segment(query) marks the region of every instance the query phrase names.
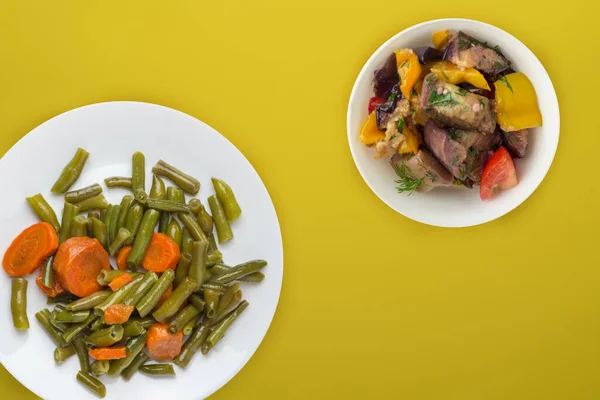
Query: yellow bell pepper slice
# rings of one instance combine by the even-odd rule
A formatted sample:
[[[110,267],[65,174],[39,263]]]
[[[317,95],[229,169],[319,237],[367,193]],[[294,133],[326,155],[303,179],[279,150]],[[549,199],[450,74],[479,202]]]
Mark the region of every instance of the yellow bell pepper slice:
[[[478,88],[482,89],[491,90],[484,76],[475,68],[461,68],[448,61],[442,61],[435,64],[431,67],[431,72],[435,73],[438,79],[445,81],[452,84],[458,84],[466,82]]]
[[[503,130],[508,132],[537,127],[542,125],[542,116],[538,106],[537,98],[535,90],[529,79],[522,73],[512,73],[502,77],[495,82],[495,98],[497,105],[497,119],[499,124]]]
[[[405,123],[403,127],[402,132],[406,139],[402,142],[398,149],[398,154],[412,153],[417,154],[420,145],[422,141],[421,137],[419,132],[411,130]]]
[[[395,52],[398,71],[400,78],[400,90],[406,99],[410,99],[412,90],[416,82],[419,78],[421,74],[421,67],[417,56],[412,49],[402,49]]]
[[[363,144],[370,145],[375,143],[385,138],[385,133],[381,131],[377,128],[376,115],[376,111],[372,111],[369,115],[367,119],[363,124],[360,133],[360,139]]]
[[[446,47],[449,41],[451,35],[450,34],[448,30],[439,30],[441,31],[436,31],[432,36],[432,41],[434,45],[435,48],[439,50],[444,50]]]

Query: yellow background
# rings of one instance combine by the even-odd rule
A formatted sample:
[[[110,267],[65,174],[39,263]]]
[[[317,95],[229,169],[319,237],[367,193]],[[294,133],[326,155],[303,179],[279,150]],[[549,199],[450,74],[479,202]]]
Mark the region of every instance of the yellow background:
[[[253,163],[269,189],[279,215],[285,246],[284,285],[277,313],[266,339],[245,368],[212,398],[302,399],[317,398],[475,399],[600,399],[600,277],[598,255],[599,196],[598,57],[597,4],[581,0],[553,5],[545,1],[515,1],[489,2],[325,0],[279,1],[84,1],[0,0],[0,150],[2,154],[22,136],[47,119],[78,106],[112,100],[135,100],[161,104],[184,111],[210,124],[232,141]],[[418,22],[445,17],[468,17],[491,23],[515,35],[539,57],[554,82],[561,108],[561,138],[555,162],[541,187],[518,209],[495,222],[458,231],[417,224],[386,207],[364,184],[352,161],[346,138],[346,108],[352,85],[363,63],[378,46],[395,33]],[[36,398],[0,366],[0,397],[16,399]]]

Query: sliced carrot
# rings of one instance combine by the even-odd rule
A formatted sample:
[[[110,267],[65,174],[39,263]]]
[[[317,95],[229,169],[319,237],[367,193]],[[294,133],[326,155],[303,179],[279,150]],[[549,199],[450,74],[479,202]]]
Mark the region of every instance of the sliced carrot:
[[[52,225],[45,222],[39,222],[27,228],[16,237],[8,248],[2,261],[3,267],[9,276],[22,276],[30,274],[35,271],[46,258],[55,253],[58,247],[58,236]]]
[[[75,237],[67,240],[60,246],[55,256],[53,265],[55,276],[62,287],[71,293],[79,297],[86,297],[102,289],[97,281],[97,277],[100,271],[110,269],[109,258],[107,253],[98,240],[86,237]]]
[[[172,294],[173,290],[173,285],[171,284],[163,294],[156,305],[155,306],[153,310],[154,310],[158,309],[167,298]]]
[[[127,268],[127,259],[131,251],[132,247],[130,246],[126,246],[121,248],[117,256],[117,265],[118,269],[123,271],[128,269]]]
[[[131,282],[133,278],[131,276],[129,273],[125,273],[125,274],[118,276],[111,281],[109,285],[110,288],[114,291],[118,290],[118,289],[127,284]]]
[[[131,315],[134,309],[133,305],[115,304],[108,307],[104,312],[104,319],[105,323],[109,325],[120,324],[127,322]]]
[[[43,293],[49,297],[53,298],[60,294],[64,292],[64,289],[60,285],[56,279],[53,280],[53,284],[52,288],[48,288],[42,284],[43,269],[45,266],[39,269],[39,273],[35,280],[37,285]]]
[[[180,257],[180,251],[178,245],[171,238],[164,234],[160,233],[153,233],[149,246],[142,261],[142,265],[146,270],[161,273],[169,269],[175,269]]]
[[[88,353],[93,359],[98,360],[112,360],[124,358],[126,357],[126,347],[117,347],[97,348],[89,350]]]
[[[154,323],[148,330],[148,334],[146,340],[146,344],[151,357],[157,360],[170,360],[176,357],[180,353],[183,342],[183,335],[182,331],[174,335],[169,333],[168,328],[168,324]]]

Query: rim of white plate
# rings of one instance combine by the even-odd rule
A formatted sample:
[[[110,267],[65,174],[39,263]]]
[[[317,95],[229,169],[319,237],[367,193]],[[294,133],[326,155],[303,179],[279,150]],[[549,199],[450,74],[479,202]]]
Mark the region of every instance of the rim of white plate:
[[[371,55],[362,68],[355,81],[349,99],[347,115],[347,130],[349,147],[355,164],[364,181],[377,197],[392,209],[408,218],[421,223],[433,226],[456,228],[473,226],[489,222],[509,213],[525,201],[539,186],[544,179],[552,164],[558,147],[560,132],[560,111],[555,89],[549,76],[543,65],[532,51],[518,39],[509,33],[493,25],[476,20],[459,18],[445,18],[426,21],[406,28],[387,40]],[[372,81],[372,76],[366,76],[381,66],[373,64],[385,53],[390,51],[391,46],[402,46],[401,42],[404,36],[415,31],[427,31],[431,34],[439,29],[463,29],[454,26],[465,24],[464,30],[473,30],[482,27],[502,36],[512,44],[508,48],[527,53],[528,61],[538,65],[534,66],[541,75],[536,78],[544,81],[542,86],[552,98],[548,99],[551,114],[544,113],[544,129],[551,132],[544,132],[548,140],[555,140],[551,145],[551,153],[547,153],[540,171],[524,192],[518,198],[502,196],[505,206],[497,209],[477,218],[472,218],[465,222],[449,221],[440,221],[418,212],[408,211],[401,206],[402,201],[384,194],[380,189],[376,187],[365,166],[358,159],[358,153],[364,145],[357,140],[360,126],[353,126],[352,118],[355,113],[366,113],[366,103],[356,104],[360,84],[366,79]],[[414,193],[418,195],[437,195],[435,190],[428,193]],[[371,159],[372,163],[383,161]],[[541,100],[538,94],[538,102]]]

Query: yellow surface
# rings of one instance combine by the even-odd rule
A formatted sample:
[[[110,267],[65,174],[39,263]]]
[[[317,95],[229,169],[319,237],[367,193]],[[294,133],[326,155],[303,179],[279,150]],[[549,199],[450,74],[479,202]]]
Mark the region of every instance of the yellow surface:
[[[596,3],[576,0],[565,5],[539,1],[505,0],[501,4],[439,1],[422,2],[345,0],[261,1],[84,1],[2,0],[0,4],[0,149],[2,153],[35,126],[60,113],[85,104],[114,100],[139,100],[177,108],[207,122],[228,137],[252,161],[272,195],[281,223],[285,249],[284,284],[278,311],[267,337],[249,364],[213,399],[306,399],[317,398],[475,400],[600,399],[600,264],[597,253],[600,223],[598,173],[598,85],[593,66],[598,65]],[[346,138],[346,108],[352,84],[364,62],[381,43],[400,30],[423,20],[453,16],[479,19],[509,31],[533,50],[549,71],[560,100],[562,128],[557,157],[544,183],[520,208],[497,221],[478,227],[455,230],[428,227],[411,221],[389,209],[367,188],[353,164]],[[0,369],[0,399],[35,399],[12,376]]]

